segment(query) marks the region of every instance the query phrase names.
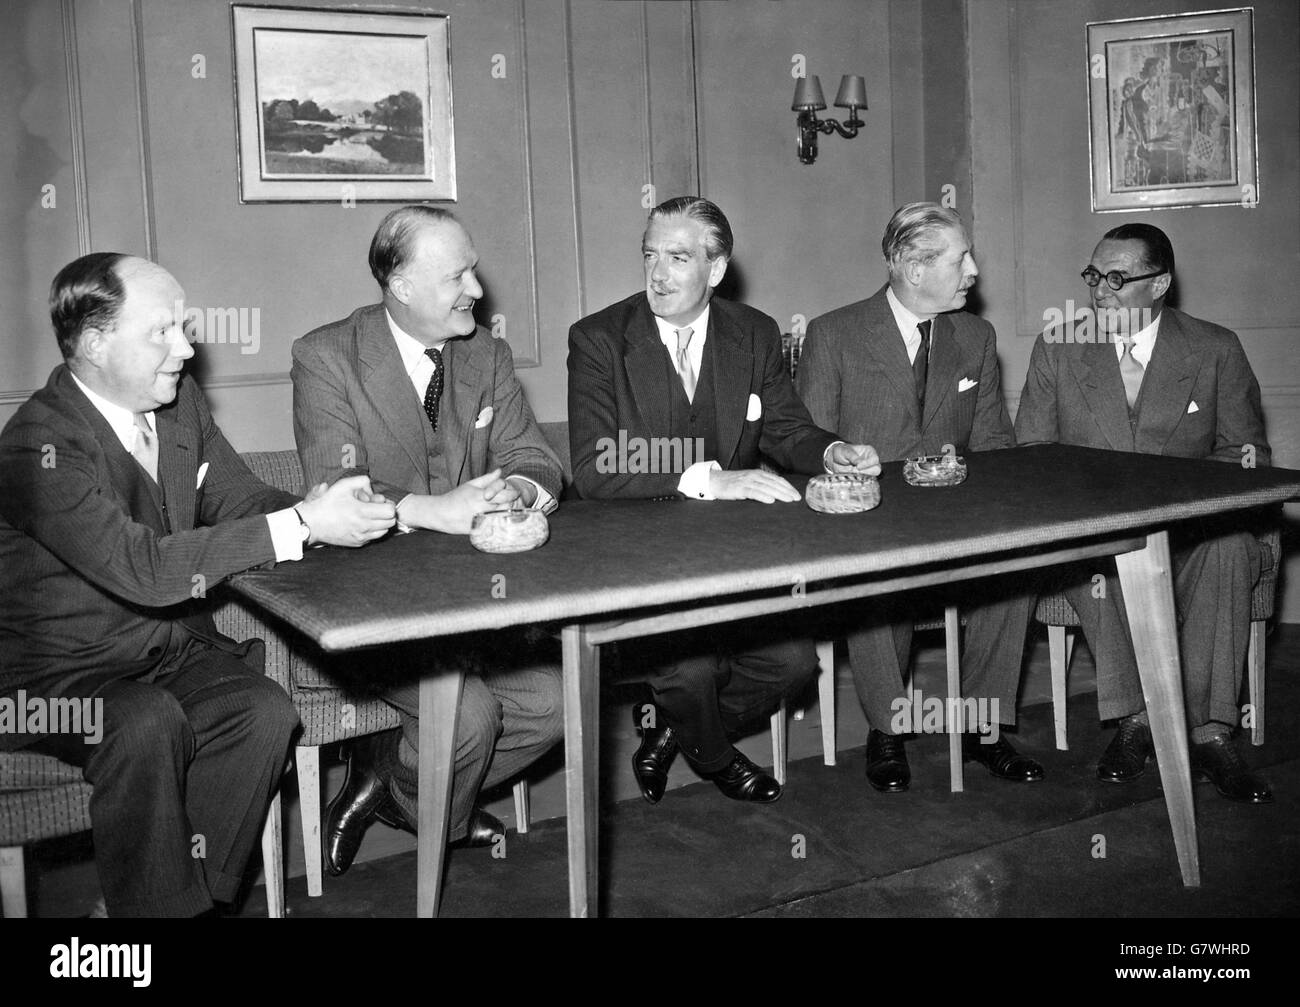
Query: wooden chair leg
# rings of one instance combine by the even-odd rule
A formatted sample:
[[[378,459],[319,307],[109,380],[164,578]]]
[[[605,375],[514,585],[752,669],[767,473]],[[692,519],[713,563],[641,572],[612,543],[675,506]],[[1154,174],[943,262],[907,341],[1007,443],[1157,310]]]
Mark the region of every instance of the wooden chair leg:
[[[1072,636],[1064,626],[1048,626],[1049,651],[1056,741],[1056,749],[1063,751],[1068,750],[1067,733],[1067,678]]]
[[[320,746],[298,746],[295,751],[296,766],[298,775],[300,815],[308,893],[309,897],[320,897],[323,892],[323,865],[321,835],[322,817],[322,789],[320,769]]]
[[[0,847],[0,907],[3,911],[4,919],[27,918],[26,889],[23,846]]]
[[[947,667],[947,680],[950,716],[949,721],[950,788],[953,793],[962,792],[964,788],[962,749],[962,733],[964,726],[961,715],[961,692],[959,646],[960,625],[957,608],[949,605],[945,610],[945,635]]]
[[[786,703],[783,699],[778,709],[771,717],[771,726],[773,761],[773,775],[779,784],[784,786],[786,779],[787,745],[787,708]]]
[[[271,802],[262,837],[262,854],[267,897],[268,918],[285,918],[284,868],[282,838],[282,809],[280,793],[277,791]]]
[[[530,793],[528,781],[521,779],[514,784],[513,791],[516,821],[516,831],[520,834],[527,834],[530,826]]]
[[[1252,720],[1251,739],[1254,746],[1262,746],[1265,742],[1265,624],[1261,619],[1251,622],[1248,650],[1248,677],[1249,699],[1252,710]]]
[[[836,765],[836,704],[835,681],[834,640],[825,640],[817,643],[816,650],[819,664],[818,681],[818,688],[824,763],[827,767]]]

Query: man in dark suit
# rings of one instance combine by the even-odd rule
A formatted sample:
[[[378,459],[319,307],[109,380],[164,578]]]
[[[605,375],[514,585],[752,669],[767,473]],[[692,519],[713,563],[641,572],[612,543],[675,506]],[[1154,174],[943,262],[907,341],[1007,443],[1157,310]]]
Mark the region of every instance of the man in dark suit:
[[[514,372],[510,346],[476,325],[472,308],[483,292],[476,275],[478,256],[464,227],[445,209],[413,205],[394,210],[381,222],[370,246],[369,263],[383,300],[308,334],[293,345],[294,425],[299,452],[309,480],[332,479],[354,471],[368,474],[377,490],[395,501],[400,528],[466,535],[476,514],[516,504],[552,511],[561,490],[561,469],[549,451]],[[325,861],[334,875],[348,869],[372,818],[413,832],[417,805],[418,733],[418,678],[431,661],[458,661],[467,668],[458,725],[449,840],[485,846],[504,830],[501,822],[477,806],[478,791],[518,775],[557,741],[563,732],[561,684],[556,647],[532,631],[491,634],[478,644],[452,650],[442,646],[401,651],[406,674],[383,694],[402,713],[403,727],[353,745],[345,784],[326,810]]]
[[[978,273],[960,215],[933,202],[901,206],[890,219],[881,242],[890,282],[872,297],[814,319],[809,325],[798,371],[798,390],[816,423],[873,445],[885,462],[941,453],[949,446],[959,453],[1008,448],[1015,442],[1003,401],[994,330],[988,323],[961,309]],[[1001,734],[989,737],[993,723],[1014,724],[1025,635],[1033,598],[1002,578],[978,583],[978,593],[963,589],[960,606],[967,623],[962,659],[964,698],[988,699],[989,723],[966,725],[965,754],[1002,779],[1027,782],[1043,779],[1041,765],[1019,754]],[[867,776],[872,787],[883,792],[903,792],[911,782],[901,727],[912,719],[898,716],[906,701],[904,686],[918,604],[914,599],[873,599],[846,634],[855,684],[868,719]]]
[[[1236,334],[1165,305],[1175,265],[1168,236],[1152,225],[1134,222],[1105,233],[1082,276],[1091,289],[1093,313],[1042,334],[1033,349],[1015,426],[1019,443],[1056,442],[1123,451],[1212,459],[1245,466],[1268,465],[1272,456],[1264,432],[1259,386]],[[1251,591],[1262,566],[1258,540],[1229,521],[1194,525],[1171,534],[1181,659],[1193,768],[1211,779],[1224,797],[1255,804],[1272,800],[1267,784],[1248,771],[1233,741],[1250,620]],[[1097,767],[1100,779],[1121,784],[1140,776],[1153,749],[1121,590],[1111,561],[1106,563],[1104,592],[1093,587],[1091,568],[1066,590],[1096,660],[1100,719],[1119,719],[1119,728]]]
[[[879,473],[875,451],[864,445],[849,445],[814,425],[794,392],[782,358],[778,325],[753,308],[712,296],[731,258],[733,239],[728,221],[717,205],[694,196],[665,201],[651,211],[642,244],[646,289],[574,324],[569,333],[569,421],[575,488],[585,498],[798,501],[801,495],[782,476],[760,469],[760,454],[796,472],[851,471]],[[788,640],[760,625],[744,624],[639,641],[637,651],[650,672],[655,708],[639,718],[643,741],[632,762],[643,796],[653,804],[661,800],[670,766],[680,746],[692,766],[733,799],[770,803],[780,796],[781,786],[734,748],[729,737],[779,704],[780,698],[811,675],[817,660],[810,640]],[[671,471],[648,473],[622,459],[608,464],[613,445],[661,444],[662,438],[681,447],[668,458]]]
[[[151,262],[117,253],[94,253],[61,269],[51,288],[51,315],[64,362],[4,427],[0,446],[0,708],[79,706],[87,713],[80,733],[49,719],[36,731],[0,731],[0,749],[28,748],[80,766],[94,789],[91,804],[96,859],[109,916],[197,915],[234,898],[283,766],[296,714],[286,694],[262,675],[260,646],[238,645],[215,631],[205,593],[231,574],[273,562],[300,559],[305,544],[361,545],[392,527],[395,510],[360,477],[313,490],[304,502],[255,480],[216,427],[198,388],[180,372],[193,351],[183,332],[183,291],[169,273]]]

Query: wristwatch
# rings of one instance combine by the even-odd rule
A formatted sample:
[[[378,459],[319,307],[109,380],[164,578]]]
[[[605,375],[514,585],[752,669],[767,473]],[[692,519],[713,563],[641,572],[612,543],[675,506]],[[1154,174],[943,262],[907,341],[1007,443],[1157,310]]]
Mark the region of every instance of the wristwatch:
[[[309,541],[311,535],[311,531],[310,527],[296,507],[292,508],[300,523],[301,531],[301,541],[305,546]]]

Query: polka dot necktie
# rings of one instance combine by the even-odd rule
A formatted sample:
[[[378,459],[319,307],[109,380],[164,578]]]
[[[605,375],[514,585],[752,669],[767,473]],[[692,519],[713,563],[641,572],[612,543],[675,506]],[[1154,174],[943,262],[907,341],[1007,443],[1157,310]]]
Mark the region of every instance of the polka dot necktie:
[[[443,391],[444,371],[441,351],[436,348],[429,348],[424,352],[432,360],[434,369],[432,377],[426,389],[423,406],[434,432],[437,432],[439,406]]]

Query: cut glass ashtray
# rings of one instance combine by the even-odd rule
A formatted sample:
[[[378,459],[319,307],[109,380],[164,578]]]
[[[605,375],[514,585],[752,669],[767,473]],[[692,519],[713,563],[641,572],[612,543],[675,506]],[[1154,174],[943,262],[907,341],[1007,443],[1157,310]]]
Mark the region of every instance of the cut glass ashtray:
[[[508,553],[525,551],[539,547],[546,542],[549,536],[549,526],[545,515],[540,510],[517,509],[497,510],[476,514],[472,521],[470,541],[475,548],[488,553]]]
[[[921,456],[907,459],[904,465],[903,474],[907,483],[914,486],[927,486],[944,487],[957,485],[964,481],[967,475],[967,468],[962,458],[952,453],[934,456]]]
[[[820,474],[809,480],[805,493],[805,501],[810,508],[821,513],[838,514],[860,513],[874,508],[879,505],[881,497],[878,481],[875,477],[852,473]]]

